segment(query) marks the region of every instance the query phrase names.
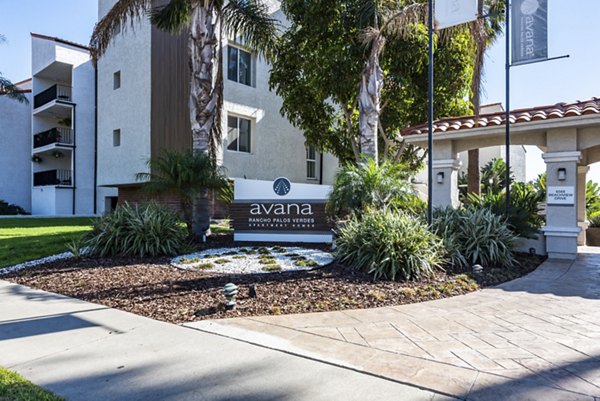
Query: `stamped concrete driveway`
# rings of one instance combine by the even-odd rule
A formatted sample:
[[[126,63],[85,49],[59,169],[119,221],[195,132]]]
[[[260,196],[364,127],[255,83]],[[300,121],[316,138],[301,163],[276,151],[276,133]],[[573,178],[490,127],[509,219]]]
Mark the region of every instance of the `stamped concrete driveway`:
[[[600,254],[595,254],[589,249],[582,249],[576,262],[548,261],[530,275],[500,286],[463,296],[423,303],[375,309],[196,322],[186,326],[303,356],[468,400],[537,401],[600,400]]]

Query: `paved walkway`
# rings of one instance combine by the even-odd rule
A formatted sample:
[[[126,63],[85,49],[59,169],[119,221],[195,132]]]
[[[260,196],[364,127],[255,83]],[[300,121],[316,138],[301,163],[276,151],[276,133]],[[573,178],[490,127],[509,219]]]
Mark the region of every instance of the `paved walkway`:
[[[298,400],[306,401],[357,400],[404,400],[451,401],[448,397],[368,375],[187,328],[160,322],[97,305],[0,281],[0,365],[16,371],[35,383],[51,390],[71,401],[178,401],[201,400],[279,401]]]
[[[547,262],[527,277],[494,288],[463,296],[425,303],[375,309],[196,322],[188,325],[197,329],[336,364],[470,400],[533,401],[600,400],[600,254],[580,254],[576,262]]]

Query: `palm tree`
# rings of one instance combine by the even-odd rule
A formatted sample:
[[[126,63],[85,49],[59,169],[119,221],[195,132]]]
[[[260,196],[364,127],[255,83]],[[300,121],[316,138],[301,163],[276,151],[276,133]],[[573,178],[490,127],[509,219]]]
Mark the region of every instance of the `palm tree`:
[[[228,183],[221,167],[217,166],[214,160],[204,153],[199,151],[178,152],[166,151],[159,156],[148,161],[151,173],[137,173],[136,180],[144,182],[142,189],[151,194],[174,194],[178,197],[184,220],[191,235],[199,231],[194,227],[195,223],[194,215],[199,213],[208,216],[208,201],[205,197],[195,202],[198,197],[209,189],[220,189]],[[199,208],[203,209],[198,213],[194,213],[194,204]]]
[[[214,160],[222,137],[221,115],[223,99],[222,45],[225,35],[240,38],[247,45],[256,50],[259,56],[269,59],[273,56],[278,27],[275,21],[269,16],[267,4],[262,0],[169,0],[165,6],[153,8],[151,0],[119,0],[96,26],[92,35],[90,45],[94,59],[98,59],[106,50],[114,37],[135,20],[150,14],[151,22],[161,30],[172,32],[180,32],[187,28],[189,37],[188,42],[191,75],[190,86],[189,110],[193,143],[193,149],[208,155]],[[194,225],[197,235],[205,233],[209,228],[209,215],[201,215],[194,218],[199,223]],[[207,191],[199,194],[202,203],[207,202]],[[197,207],[196,211],[202,211],[203,207]]]
[[[27,97],[23,95],[22,91],[9,80],[0,73],[0,95],[3,95],[22,103],[28,103]],[[0,34],[0,44],[5,43],[6,39],[4,35]]]
[[[380,102],[384,76],[379,61],[385,46],[386,38],[402,38],[411,32],[412,25],[418,23],[426,23],[428,15],[427,1],[415,0],[405,1],[401,7],[398,2],[391,2],[383,0],[366,0],[365,12],[367,16],[371,16],[372,25],[362,31],[363,42],[369,53],[361,78],[359,97],[359,125],[362,153],[377,160],[378,153],[377,146],[377,135],[380,130],[379,123]],[[477,114],[479,113],[483,66],[485,50],[495,41],[502,28],[504,0],[479,0],[479,14],[483,15],[484,1],[487,5],[488,18],[480,18],[468,25],[476,50],[474,58],[475,68],[472,84],[473,103]],[[463,25],[446,29],[446,34],[438,36],[443,40],[448,40],[457,29],[464,29]]]
[[[359,113],[359,125],[361,153],[366,156],[378,161],[378,140],[381,92],[384,81],[384,75],[380,63],[380,58],[385,48],[386,38],[391,37],[403,37],[411,31],[413,24],[426,21],[427,13],[427,5],[413,1],[409,4],[399,8],[397,2],[392,3],[384,0],[370,0],[365,3],[363,10],[364,16],[371,21],[371,26],[363,30],[361,35],[363,43],[369,53],[361,77],[358,101]]]
[[[470,100],[472,104],[474,116],[478,117],[480,113],[481,103],[481,96],[483,92],[483,82],[485,53],[490,46],[495,42],[502,30],[502,23],[506,15],[502,13],[505,6],[505,0],[479,0],[478,5],[478,14],[483,17],[485,5],[487,16],[484,18],[479,18],[468,25],[475,44],[474,63],[474,71],[471,86],[471,96]],[[468,154],[467,187],[467,193],[481,194],[480,184],[479,149],[471,149]]]

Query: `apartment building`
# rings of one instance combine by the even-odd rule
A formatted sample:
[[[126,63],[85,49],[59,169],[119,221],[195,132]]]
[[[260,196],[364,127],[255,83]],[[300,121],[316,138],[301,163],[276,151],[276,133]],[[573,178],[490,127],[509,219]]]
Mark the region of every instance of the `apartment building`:
[[[0,96],[0,130],[5,136],[8,152],[1,156],[0,199],[16,204],[35,215],[92,215],[105,211],[104,199],[116,194],[116,190],[97,187],[96,182],[97,175],[96,160],[96,71],[90,59],[89,49],[85,46],[54,37],[31,33],[32,57],[32,78],[19,84],[30,103],[20,103]]]
[[[24,96],[28,99],[29,103],[21,103],[5,96],[0,96],[0,143],[2,144],[0,154],[0,199],[12,204],[16,204],[26,210],[31,211],[31,191],[32,169],[31,152],[32,148],[31,111],[31,78],[15,84]]]
[[[188,58],[187,35],[173,35],[159,31],[146,20],[141,20],[122,35],[118,35],[98,62],[98,156],[99,166],[98,185],[118,189],[120,198],[131,199],[141,184],[135,180],[136,173],[148,170],[147,160],[166,149],[191,150],[191,141],[188,103],[190,74]],[[271,180],[283,175],[294,182],[319,183],[331,183],[338,166],[338,160],[330,154],[319,155],[313,148],[307,148],[301,131],[293,127],[279,112],[281,101],[268,87],[269,65],[240,43],[229,40],[223,45],[224,101],[222,120],[223,139],[217,157],[230,177]],[[99,20],[111,9],[117,0],[99,0]],[[284,19],[277,1],[271,3],[273,18]]]

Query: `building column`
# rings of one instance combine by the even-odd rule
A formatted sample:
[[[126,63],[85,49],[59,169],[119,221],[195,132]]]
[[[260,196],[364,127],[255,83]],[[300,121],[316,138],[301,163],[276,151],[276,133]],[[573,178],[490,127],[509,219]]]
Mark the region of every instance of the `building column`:
[[[581,195],[578,189],[580,180],[578,166],[582,156],[580,151],[555,151],[542,154],[546,164],[547,180],[547,193],[546,226],[542,228],[546,238],[546,245],[549,258],[558,259],[576,259],[578,239],[581,229],[578,224],[578,206]],[[585,184],[584,189],[583,203],[585,208]]]
[[[586,231],[587,227],[586,204],[586,175],[589,171],[589,166],[578,166],[577,187],[577,216],[578,226],[582,229],[578,237],[578,245],[582,246],[586,245]]]
[[[433,197],[432,202],[434,208],[444,208],[448,206],[455,208],[459,206],[458,177],[458,171],[461,165],[461,161],[457,158],[438,160],[433,160]]]

